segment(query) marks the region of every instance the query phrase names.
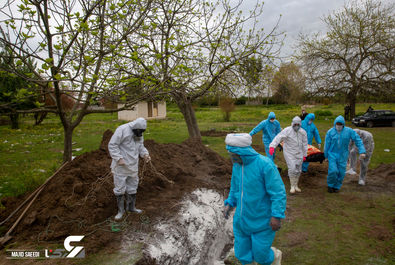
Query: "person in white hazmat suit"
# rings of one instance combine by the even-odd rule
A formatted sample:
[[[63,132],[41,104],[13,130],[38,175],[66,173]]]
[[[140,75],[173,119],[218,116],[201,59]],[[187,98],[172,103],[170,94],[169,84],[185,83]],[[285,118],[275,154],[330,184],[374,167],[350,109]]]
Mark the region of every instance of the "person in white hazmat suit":
[[[302,166],[303,161],[305,161],[307,154],[308,147],[307,138],[307,134],[305,130],[301,128],[301,120],[299,116],[295,116],[292,121],[291,126],[287,127],[278,134],[269,145],[269,152],[274,152],[274,149],[283,141],[283,149],[284,157],[286,161],[288,169],[288,174],[290,181],[291,188],[290,189],[290,193],[301,192],[301,190],[298,185],[299,178],[301,174]]]
[[[132,212],[139,213],[143,212],[135,207],[137,189],[139,181],[138,172],[139,157],[143,158],[145,162],[149,162],[151,158],[150,158],[148,150],[144,147],[143,133],[146,129],[147,123],[144,118],[137,118],[136,120],[122,125],[117,128],[108,145],[109,152],[112,159],[111,168],[114,179],[114,190],[113,190],[117,200],[118,212],[114,220],[120,220],[123,216],[125,212],[125,196],[126,198],[126,210]]]
[[[365,158],[360,159],[360,172],[358,185],[365,185],[367,170],[368,172],[368,166],[373,153],[374,147],[374,141],[373,136],[370,132],[363,130],[357,129],[353,129],[360,137],[366,150],[366,154]],[[349,163],[350,169],[345,173],[349,174],[354,175],[356,174],[356,169],[358,157],[359,152],[357,147],[353,141],[350,141],[349,148],[350,155],[349,156]]]

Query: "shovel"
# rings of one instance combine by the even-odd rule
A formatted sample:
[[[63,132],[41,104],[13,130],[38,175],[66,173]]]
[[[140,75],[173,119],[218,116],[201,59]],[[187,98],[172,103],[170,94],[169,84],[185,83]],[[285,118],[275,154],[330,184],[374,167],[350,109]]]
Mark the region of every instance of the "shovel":
[[[36,193],[34,197],[30,202],[25,209],[18,218],[13,225],[4,236],[0,238],[0,247],[2,248],[5,244],[7,242],[11,239],[12,239],[12,236],[10,235],[15,228],[23,217],[27,211],[30,207],[41,192],[42,191],[44,187],[41,187]]]
[[[30,199],[33,194],[35,194],[33,198],[18,218],[13,225],[3,237],[0,237],[0,248],[1,248],[12,238],[11,234],[12,232],[21,220],[27,211],[41,192],[44,188],[47,183],[69,162],[66,162],[50,177],[33,193],[29,196],[30,197],[21,204],[7,219],[0,223],[2,224],[6,222],[14,214]]]
[[[66,162],[50,177],[38,188],[33,192],[29,195],[29,197],[14,210],[6,219],[0,222],[0,226],[7,222],[10,218],[22,208],[35,194],[51,180],[67,163],[68,165],[68,162]]]

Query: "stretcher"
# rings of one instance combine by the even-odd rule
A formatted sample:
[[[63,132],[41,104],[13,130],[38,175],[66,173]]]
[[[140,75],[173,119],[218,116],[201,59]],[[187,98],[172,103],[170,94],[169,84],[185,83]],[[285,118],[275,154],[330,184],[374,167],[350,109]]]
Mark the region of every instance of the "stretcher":
[[[305,162],[318,162],[322,163],[325,159],[324,154],[321,150],[311,145],[308,145],[308,148],[306,160]],[[282,147],[283,143],[282,143],[278,146],[280,150],[281,151],[282,151]]]

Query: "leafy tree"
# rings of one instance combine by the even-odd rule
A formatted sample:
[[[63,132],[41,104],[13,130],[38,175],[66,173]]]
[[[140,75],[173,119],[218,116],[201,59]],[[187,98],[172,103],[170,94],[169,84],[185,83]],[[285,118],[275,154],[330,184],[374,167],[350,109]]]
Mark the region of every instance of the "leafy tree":
[[[190,137],[201,137],[193,107],[193,103],[206,94],[213,90],[223,75],[236,75],[240,62],[255,55],[260,57],[265,64],[276,56],[279,33],[276,32],[276,27],[271,31],[267,33],[257,27],[258,19],[262,20],[262,5],[258,4],[252,7],[251,12],[244,16],[240,11],[244,1],[237,1],[219,0],[215,2],[199,0],[183,1],[164,0],[156,3],[152,6],[151,13],[144,22],[144,26],[137,32],[138,36],[130,35],[128,39],[129,53],[139,63],[139,67],[124,67],[130,71],[129,75],[146,76],[154,82],[160,83],[178,106],[185,119]]]
[[[279,69],[274,75],[272,82],[272,85],[275,92],[274,98],[277,103],[291,103],[295,104],[300,103],[302,96],[305,83],[305,79],[298,66],[292,62],[290,63],[282,64]]]
[[[139,101],[148,97],[157,92],[158,83],[153,85],[149,82],[145,82],[141,89],[144,93],[134,96],[127,97],[126,91],[128,86],[136,83],[136,77],[125,74],[122,68],[133,65],[135,57],[131,59],[126,48],[126,38],[141,27],[151,7],[152,0],[140,1],[117,0],[87,1],[83,0],[69,1],[45,0],[41,1],[31,0],[6,0],[2,4],[1,14],[5,19],[1,21],[0,36],[0,43],[10,48],[17,65],[26,63],[29,58],[34,58],[40,67],[38,70],[31,68],[29,74],[22,72],[17,68],[8,69],[3,67],[0,70],[15,74],[40,86],[42,93],[51,98],[55,104],[55,108],[44,106],[28,111],[33,112],[49,111],[58,114],[64,129],[64,150],[63,161],[70,161],[72,156],[72,133],[86,115],[97,112],[113,112],[129,108]],[[89,107],[101,98],[108,98],[114,101],[125,103],[124,107],[107,110],[100,110]],[[65,106],[63,98],[68,97],[67,103],[73,102],[71,108]]]
[[[258,93],[259,95],[262,90],[260,84],[260,82],[262,78],[262,73],[264,69],[263,62],[262,58],[253,56],[241,60],[239,67],[239,71],[241,76],[245,83],[248,99],[249,101],[254,95],[255,97]]]
[[[339,92],[343,94],[347,103],[351,106],[351,117],[355,117],[355,106],[358,95],[365,93],[382,93],[389,89],[391,94],[395,94],[394,87],[387,85],[394,81],[395,35],[394,3],[386,4],[374,0],[359,1],[355,0],[347,3],[341,10],[334,12],[323,19],[327,27],[327,31],[324,35],[318,34],[310,37],[306,36],[300,36],[300,51],[298,57],[302,61],[303,71],[306,75],[308,83],[307,87],[310,92],[319,96],[332,96]]]
[[[269,103],[269,98],[272,97],[273,92],[272,89],[272,81],[274,77],[274,69],[272,66],[268,65],[266,65],[263,70],[261,74],[262,75],[261,79],[262,87],[262,94],[266,96],[266,105],[270,104]],[[265,94],[263,93],[266,92]]]
[[[24,110],[34,108],[38,104],[37,99],[37,86],[21,77],[15,74],[0,70],[0,113],[8,115],[11,121],[11,125],[12,129],[19,129],[19,115],[18,110]],[[30,67],[20,64],[21,65],[16,65],[13,59],[9,55],[9,50],[4,48],[0,53],[0,64],[4,70],[4,68],[18,68],[18,71],[28,75],[29,73],[29,68],[34,68],[34,64],[29,60]]]

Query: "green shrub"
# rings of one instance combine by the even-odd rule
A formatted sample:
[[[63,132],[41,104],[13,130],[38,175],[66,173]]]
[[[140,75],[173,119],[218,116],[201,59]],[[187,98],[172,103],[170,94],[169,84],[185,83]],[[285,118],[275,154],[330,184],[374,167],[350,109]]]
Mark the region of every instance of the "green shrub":
[[[277,104],[275,105],[270,107],[274,110],[291,110],[296,108],[295,105],[283,104]]]
[[[333,116],[333,113],[331,111],[327,110],[317,110],[314,112],[316,114],[314,115],[318,117],[323,116]]]
[[[220,108],[224,115],[224,121],[228,122],[230,121],[231,111],[232,113],[235,109],[235,106],[234,101],[232,98],[226,97],[225,98],[221,98],[219,104]]]
[[[202,107],[203,106],[218,106],[218,97],[217,97],[213,95],[209,95],[202,97],[196,101],[196,104]]]
[[[275,104],[275,103],[272,97],[269,97],[269,99],[266,97],[265,96],[262,100],[262,104],[265,105],[266,105],[267,102],[268,104],[269,105]]]
[[[246,96],[242,96],[238,98],[237,98],[235,102],[235,105],[245,105],[247,100],[247,97]]]

